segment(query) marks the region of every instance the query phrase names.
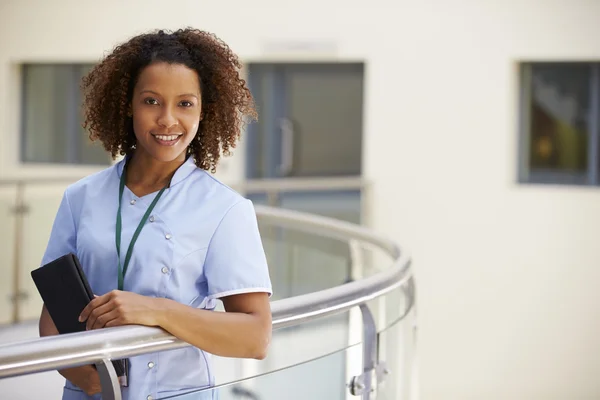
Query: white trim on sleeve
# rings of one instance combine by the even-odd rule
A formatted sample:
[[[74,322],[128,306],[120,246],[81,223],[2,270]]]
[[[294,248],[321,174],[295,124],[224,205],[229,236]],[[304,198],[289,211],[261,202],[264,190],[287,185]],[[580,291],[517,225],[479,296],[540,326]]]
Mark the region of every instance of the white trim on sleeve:
[[[247,288],[231,290],[217,293],[217,294],[210,295],[206,298],[209,300],[217,299],[223,297],[240,294],[259,292],[268,292],[270,297],[273,291],[269,288],[263,287],[250,287],[252,288]]]

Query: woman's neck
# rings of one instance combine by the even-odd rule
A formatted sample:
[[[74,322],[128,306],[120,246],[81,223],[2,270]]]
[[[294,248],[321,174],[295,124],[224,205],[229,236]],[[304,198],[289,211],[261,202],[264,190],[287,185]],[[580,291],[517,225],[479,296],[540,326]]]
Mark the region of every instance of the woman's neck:
[[[167,162],[161,162],[143,152],[135,151],[127,163],[126,185],[133,186],[143,189],[145,188],[152,189],[169,185],[171,179],[175,172],[185,161],[185,153],[173,161]]]

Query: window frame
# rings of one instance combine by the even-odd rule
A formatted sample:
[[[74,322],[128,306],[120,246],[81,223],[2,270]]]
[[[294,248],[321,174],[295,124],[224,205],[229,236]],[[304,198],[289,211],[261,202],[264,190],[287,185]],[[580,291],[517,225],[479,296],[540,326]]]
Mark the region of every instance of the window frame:
[[[518,184],[544,184],[590,186],[600,185],[599,176],[600,144],[599,136],[600,118],[600,63],[572,61],[563,62],[559,61],[533,61],[531,62],[520,62],[519,67],[519,96],[518,100],[519,116],[518,124],[519,138],[518,143],[519,147],[518,154]],[[584,173],[564,172],[547,169],[531,169],[530,162],[531,125],[530,121],[532,88],[532,67],[545,64],[564,65],[584,64],[590,66],[590,91],[588,123],[588,164],[587,169]]]

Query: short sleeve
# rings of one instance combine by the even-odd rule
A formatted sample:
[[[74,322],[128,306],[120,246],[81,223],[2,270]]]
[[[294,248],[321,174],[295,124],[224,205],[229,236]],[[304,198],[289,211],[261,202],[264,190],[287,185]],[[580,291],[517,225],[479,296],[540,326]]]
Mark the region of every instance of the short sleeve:
[[[209,300],[231,295],[254,292],[266,292],[271,296],[272,290],[268,267],[253,205],[250,200],[243,199],[230,208],[217,227],[208,247],[205,263],[205,276],[207,280]]]
[[[66,254],[71,253],[76,254],[76,228],[67,193],[65,190],[55,218],[46,249],[41,262],[42,266]]]

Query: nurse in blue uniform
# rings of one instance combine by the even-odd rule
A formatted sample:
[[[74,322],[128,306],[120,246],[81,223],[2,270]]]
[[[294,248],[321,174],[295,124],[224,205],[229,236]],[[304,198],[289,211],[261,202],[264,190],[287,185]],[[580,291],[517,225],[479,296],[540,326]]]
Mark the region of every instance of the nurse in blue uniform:
[[[121,162],[68,186],[58,209],[42,264],[71,252],[78,256],[96,297],[83,311],[80,318],[90,330],[125,325],[142,325],[162,328],[191,345],[182,349],[130,357],[128,386],[121,389],[125,400],[150,400],[173,396],[214,385],[215,379],[211,366],[211,355],[230,357],[264,359],[270,341],[272,325],[269,298],[272,292],[270,277],[252,203],[211,176],[222,154],[234,148],[244,121],[255,117],[252,96],[238,73],[240,64],[227,45],[214,36],[199,30],[186,29],[173,32],[158,31],[136,36],[117,47],[100,62],[83,80],[85,123],[92,139],[100,141],[112,157],[123,156]],[[66,379],[63,396],[65,400],[100,399],[100,380],[92,365],[59,371]],[[47,309],[43,308],[40,320],[40,334],[44,336],[58,334]],[[226,312],[214,312],[217,299],[222,300]]]

